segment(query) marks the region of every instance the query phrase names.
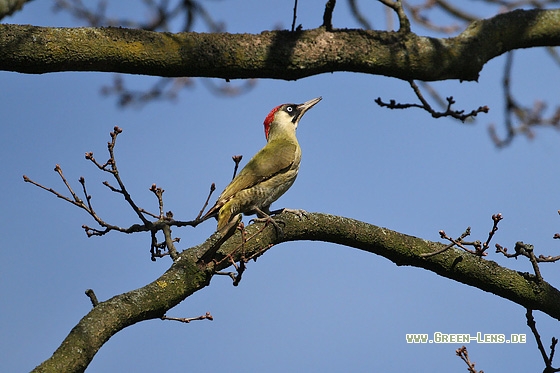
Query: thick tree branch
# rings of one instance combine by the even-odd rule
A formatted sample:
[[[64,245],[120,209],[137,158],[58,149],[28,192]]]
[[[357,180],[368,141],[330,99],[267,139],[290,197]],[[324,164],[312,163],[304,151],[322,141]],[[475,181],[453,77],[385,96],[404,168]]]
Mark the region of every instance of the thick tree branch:
[[[444,245],[403,234],[351,219],[324,214],[310,213],[300,220],[292,214],[286,213],[277,216],[286,223],[281,242],[276,236],[274,227],[269,226],[255,239],[249,239],[243,245],[243,250],[239,250],[241,243],[239,232],[225,242],[216,255],[217,262],[212,262],[203,268],[197,264],[198,259],[214,245],[218,235],[212,236],[204,243],[183,252],[166,273],[156,280],[142,288],[120,295],[99,303],[76,325],[52,357],[36,368],[35,372],[80,372],[84,370],[102,345],[113,335],[124,328],[140,321],[162,317],[170,309],[190,295],[208,285],[215,271],[221,270],[231,265],[231,260],[222,260],[231,254],[234,261],[240,261],[242,254],[246,258],[260,255],[273,245],[287,241],[317,240],[341,244],[383,256],[400,266],[407,265],[428,269],[440,275],[500,296],[530,309],[539,310],[560,321],[560,291],[543,281],[538,283],[534,276],[504,268],[493,262],[453,248],[432,257],[422,257],[421,253],[430,253],[441,249]],[[247,227],[247,237],[263,227],[261,223]]]
[[[258,34],[198,33],[189,32],[173,34],[121,28],[54,28],[0,24],[0,70],[28,73],[44,73],[64,71],[100,71],[172,77],[213,77],[229,79],[242,78],[269,78],[293,80],[327,72],[346,71],[383,75],[408,80],[422,80],[427,81],[451,79],[476,80],[484,64],[493,58],[513,49],[560,45],[560,10],[517,10],[473,23],[457,37],[441,39],[417,36],[417,34],[359,30],[335,30],[329,32],[322,28],[299,32],[277,31]]]

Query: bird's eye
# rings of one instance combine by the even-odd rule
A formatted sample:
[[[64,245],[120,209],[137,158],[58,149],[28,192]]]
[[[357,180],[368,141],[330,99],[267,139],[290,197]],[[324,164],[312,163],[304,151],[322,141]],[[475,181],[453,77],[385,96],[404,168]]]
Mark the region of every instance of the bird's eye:
[[[290,106],[286,108],[286,111],[289,113],[291,113],[293,110],[294,109]]]

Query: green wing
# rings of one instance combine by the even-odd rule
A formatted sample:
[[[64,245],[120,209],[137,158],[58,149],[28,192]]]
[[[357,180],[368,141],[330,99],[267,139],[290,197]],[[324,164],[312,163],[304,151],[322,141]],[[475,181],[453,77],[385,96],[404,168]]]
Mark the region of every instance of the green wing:
[[[220,196],[218,201],[226,200],[240,191],[246,189],[250,188],[258,183],[266,180],[286,169],[291,167],[296,157],[296,153],[298,149],[298,144],[290,141],[272,141],[260,150],[246,165],[225,189]]]

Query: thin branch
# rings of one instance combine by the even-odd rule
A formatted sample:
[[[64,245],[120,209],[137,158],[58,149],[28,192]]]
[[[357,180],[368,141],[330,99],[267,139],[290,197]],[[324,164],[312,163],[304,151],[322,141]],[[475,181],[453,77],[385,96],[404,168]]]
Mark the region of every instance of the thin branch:
[[[516,252],[513,254],[508,253],[508,249],[496,243],[496,252],[501,253],[508,258],[516,258],[521,255],[531,259],[530,254],[533,250],[532,245],[526,244],[520,241],[516,243],[514,250]],[[560,260],[560,256],[545,256],[541,254],[537,257],[534,258],[535,263],[550,262],[555,262]]]
[[[494,125],[490,125],[489,128],[490,135],[492,139],[497,147],[504,147],[510,144],[516,134],[512,122],[512,109],[517,106],[511,94],[510,84],[513,58],[513,51],[506,54],[506,60],[504,68],[504,72],[502,82],[505,100],[504,113],[505,118],[506,136],[504,139],[499,139],[496,131]]]
[[[495,245],[496,249],[496,253],[501,253],[508,258],[516,258],[520,256],[524,256],[529,259],[533,268],[536,278],[539,283],[544,281],[541,275],[538,263],[545,262],[554,262],[560,260],[560,256],[554,257],[546,257],[542,255],[536,257],[534,253],[534,249],[533,245],[523,243],[522,241],[517,241],[514,248],[515,253],[513,254],[508,253],[508,249],[498,244]]]
[[[420,108],[430,113],[432,117],[437,118],[448,116],[462,121],[463,122],[468,119],[476,116],[480,113],[488,113],[489,109],[488,106],[480,106],[479,108],[475,109],[470,112],[465,114],[465,110],[452,110],[451,107],[455,102],[452,96],[446,98],[447,102],[447,106],[445,112],[439,112],[433,109],[424,97],[418,86],[412,80],[408,82],[421,103],[422,104],[406,104],[398,103],[392,99],[389,103],[383,102],[379,96],[375,101],[379,106],[391,109],[405,109],[413,107]]]
[[[53,194],[57,197],[86,210],[87,212],[87,208],[79,198],[76,200],[77,196],[73,199],[71,199],[61,194],[55,190],[51,188],[46,187],[34,181],[27,176],[23,175],[24,182],[27,182],[32,184]],[[55,168],[56,172],[56,168],[60,168],[61,167],[57,164]]]
[[[87,289],[85,292],[86,296],[87,295],[91,302],[93,307],[96,307],[99,303],[97,296],[96,296],[94,291],[91,289]]]
[[[543,279],[538,264],[538,260],[535,256],[534,251],[534,246],[532,245],[525,244],[524,246],[525,252],[529,254],[528,255],[530,261],[533,267],[534,272],[539,283],[543,282]]]
[[[424,91],[425,90],[436,103],[439,107],[444,109],[446,108],[448,104],[447,100],[442,97],[432,86],[429,82],[421,81],[417,82],[421,87]]]
[[[403,5],[401,0],[394,0],[396,1],[388,0],[379,0],[381,3],[395,11],[399,20],[399,28],[398,33],[410,33],[411,29],[410,22],[404,10]]]
[[[237,173],[238,168],[240,163],[242,159],[242,155],[234,155],[236,156],[232,156],[232,160],[234,161],[235,165],[233,173],[232,180],[234,179]]]
[[[356,18],[357,22],[361,25],[363,29],[368,30],[374,29],[371,23],[366,19],[358,8],[357,5],[357,1],[355,0],[348,0],[348,1],[352,15]]]
[[[323,16],[323,22],[322,27],[325,27],[326,31],[330,31],[329,32],[333,30],[332,21],[332,17],[334,9],[336,4],[336,0],[328,0],[325,6],[325,10]]]
[[[547,47],[546,49],[548,53],[555,63],[559,65],[560,67],[560,55],[556,47]]]
[[[245,245],[248,240],[246,236],[245,226],[241,221],[236,228],[241,232],[241,242],[239,247],[241,248],[241,255],[238,266],[232,256],[237,252],[238,248],[237,248],[220,261],[215,264],[220,265],[225,259],[229,260],[236,270],[236,273],[230,272],[216,272],[216,274],[221,275],[227,275],[231,277],[233,281],[233,286],[238,286],[242,278],[242,276],[247,267],[246,266],[248,259],[245,258]],[[261,229],[251,237],[249,239],[253,238],[263,231]],[[266,225],[262,227],[264,228]]]
[[[462,249],[474,255],[479,256],[486,256],[487,254],[482,250],[482,246],[480,242],[481,241],[465,242],[461,240],[456,240],[446,235],[446,233],[442,230],[439,231],[441,238],[445,239],[449,241],[453,244]],[[476,250],[470,250],[465,246],[473,246]],[[470,234],[470,227],[468,227],[465,233],[461,237],[466,233]]]
[[[199,1],[191,0],[186,0],[178,2],[160,1],[142,1],[142,4],[147,8],[140,13],[152,15],[147,22],[143,21],[137,21],[133,19],[112,17],[108,15],[106,11],[107,7],[104,1],[98,2],[95,9],[89,7],[80,0],[56,0],[53,8],[56,11],[62,11],[66,12],[78,20],[95,27],[112,26],[117,26],[147,30],[152,31],[171,31],[171,24],[182,24],[175,21],[178,18],[185,17],[185,21],[180,31],[191,31],[196,16],[200,18],[211,32],[222,32],[224,28],[223,22],[218,22],[212,19],[209,12],[203,7]]]
[[[171,229],[169,225],[164,225],[163,228],[163,232],[164,234],[166,247],[169,254],[173,261],[176,261],[179,255],[176,248],[175,247],[174,243],[180,241],[180,238],[173,238]]]
[[[93,229],[85,225],[82,226],[85,230],[88,237],[95,235],[101,236],[112,230],[114,230],[126,233],[130,233],[138,231],[139,225],[134,225],[128,228],[122,228],[118,226],[112,225],[102,220],[93,209],[90,202],[91,197],[86,195],[87,204],[75,194],[71,187],[65,178],[61,168],[57,163],[55,170],[60,176],[70,192],[73,198],[72,199],[63,195],[55,190],[51,188],[46,187],[41,184],[34,181],[25,175],[23,177],[24,181],[34,185],[53,194],[57,197],[66,201],[86,211],[100,226],[106,228],[103,230]],[[85,189],[85,180],[80,176],[80,182],[84,187],[84,192],[87,193]]]
[[[297,16],[297,10],[298,0],[295,0],[294,5],[293,12],[293,16],[291,30],[293,33],[295,30],[295,28]]]
[[[431,21],[429,17],[424,15],[423,12],[428,11],[432,11],[437,6],[452,16],[466,22],[470,23],[481,18],[479,17],[474,17],[445,1],[431,0],[426,0],[423,4],[413,5],[409,5],[405,3],[406,8],[410,13],[413,20],[422,26],[430,30],[447,34],[450,34],[458,31],[463,26],[458,24],[452,25],[440,26]]]
[[[215,183],[212,183],[210,187],[210,190],[206,200],[202,208],[199,212],[199,213],[195,219],[195,221],[198,221],[202,215],[204,211],[208,205],[211,196],[216,189]]]
[[[440,254],[446,251],[456,245],[460,244],[464,238],[470,235],[471,231],[470,227],[466,227],[468,228],[462,233],[460,237],[459,237],[455,240],[448,238],[444,231],[442,230],[439,231],[440,237],[445,238],[451,241],[451,243],[437,251],[428,253],[424,253],[420,254],[421,257],[425,257],[425,258]]]
[[[147,20],[137,20],[130,18],[113,17],[107,14],[106,1],[98,1],[96,8],[85,3],[81,0],[55,0],[54,10],[67,12],[77,20],[91,27],[104,27],[109,26],[163,32],[170,32],[174,30],[181,32],[187,32],[192,31],[195,21],[202,21],[203,25],[211,32],[222,32],[226,29],[224,22],[214,20],[200,1],[192,0],[187,0],[172,2],[166,0],[156,1],[141,1],[146,9],[140,14],[148,14]],[[156,100],[175,100],[180,90],[193,86],[193,78],[179,77],[173,79],[163,78],[157,80],[152,86],[142,90],[127,89],[121,76],[116,76],[111,85],[102,86],[102,94],[109,95],[116,95],[118,106],[141,106]],[[217,90],[213,92],[225,93]],[[239,90],[239,94],[245,91]],[[179,28],[172,26],[179,25]]]
[[[456,18],[470,23],[482,18],[474,15],[464,10],[459,8],[445,0],[433,0],[433,2],[450,15]]]
[[[466,346],[462,346],[462,347],[456,350],[456,355],[458,356],[467,364],[469,373],[479,373],[475,369],[475,363],[470,361],[468,353]],[[483,373],[481,370],[480,373]]]
[[[163,189],[159,187],[154,183],[150,188],[149,190],[155,194],[158,200],[159,211],[159,215],[158,218],[162,219],[164,215],[163,208],[164,208],[163,197],[164,189]],[[153,217],[153,214],[149,214],[152,215]]]
[[[189,323],[192,321],[204,320],[208,320],[213,321],[213,316],[209,313],[211,312],[207,312],[205,313],[207,314],[196,317],[188,318],[181,318],[169,317],[165,315],[161,316],[161,320],[165,320],[178,321],[184,323]]]
[[[493,226],[488,235],[488,236],[487,240],[483,243],[482,248],[482,252],[486,251],[489,248],[490,242],[498,230],[498,224],[503,218],[502,214],[498,213],[493,215],[492,214]]]
[[[526,316],[527,324],[534,336],[540,353],[542,357],[545,364],[545,370],[542,372],[546,373],[559,372],[560,368],[553,368],[552,363],[555,351],[556,344],[558,343],[558,339],[552,336],[552,342],[550,348],[550,355],[548,356],[546,352],[540,336],[536,327],[536,323],[533,316],[531,309],[527,308]]]
[[[110,133],[111,141],[107,144],[110,157],[105,163],[101,164],[95,158],[93,152],[86,153],[85,158],[91,162],[100,170],[112,174],[120,187],[111,186],[107,181],[103,182],[111,191],[123,195],[129,205],[141,219],[142,224],[134,224],[128,227],[122,227],[108,223],[99,217],[92,205],[92,198],[87,191],[85,177],[78,178],[85,198],[85,202],[75,193],[65,176],[61,167],[57,164],[54,170],[60,177],[70,194],[71,198],[64,195],[51,188],[46,187],[32,180],[27,175],[23,176],[24,181],[32,184],[51,193],[60,198],[86,211],[102,229],[94,228],[84,224],[83,228],[88,237],[95,236],[102,236],[111,231],[117,231],[125,233],[144,232],[151,232],[152,238],[151,249],[152,259],[169,255],[174,259],[178,256],[177,251],[174,247],[173,242],[178,242],[179,238],[171,239],[170,234],[170,226],[197,226],[201,221],[177,221],[173,219],[173,215],[171,211],[164,214],[163,194],[164,190],[153,184],[150,189],[157,197],[159,208],[159,215],[153,214],[137,206],[128,192],[119,174],[114,152],[117,137],[122,131],[118,126]],[[166,237],[164,243],[157,243],[156,234],[161,229]],[[145,215],[155,218],[155,221],[149,221]]]
[[[499,138],[494,124],[489,125],[488,129],[491,138],[498,148],[502,148],[508,145],[512,142],[516,135],[522,134],[531,139],[534,137],[533,128],[537,126],[550,126],[560,131],[560,107],[559,105],[549,118],[544,117],[544,112],[546,108],[546,104],[540,101],[535,101],[532,108],[526,108],[521,106],[513,97],[511,86],[511,82],[513,59],[513,52],[509,52],[506,57],[506,62],[504,67],[503,86],[505,101],[504,112],[505,120],[506,136],[502,139]],[[514,119],[518,122],[518,126],[514,126]]]
[[[421,254],[421,256],[425,258],[440,254],[455,246],[456,246],[474,255],[481,257],[487,255],[486,251],[489,247],[490,241],[494,236],[498,229],[498,224],[503,218],[501,213],[492,215],[493,226],[489,233],[487,240],[483,243],[478,240],[471,242],[464,241],[465,238],[471,234],[471,229],[469,226],[461,236],[456,239],[450,237],[442,230],[439,231],[440,237],[451,242],[451,243],[441,249],[434,252]],[[465,246],[473,246],[475,250],[470,250]]]
[[[239,265],[237,265],[232,256],[228,254],[227,259],[229,260],[236,270],[236,273],[230,271],[226,272],[219,271],[214,274],[219,275],[224,275],[229,276],[232,280],[233,282],[233,286],[238,286],[242,278],[242,276],[247,267],[246,266],[246,260],[240,260]]]
[[[125,199],[133,210],[137,215],[144,225],[149,226],[152,224],[148,221],[141,212],[139,208],[133,200],[131,196],[128,192],[121,178],[118,170],[115,156],[114,152],[116,141],[118,134],[122,133],[122,129],[117,126],[115,126],[113,131],[110,133],[111,137],[111,142],[108,143],[108,149],[110,156],[109,163],[111,167],[111,171],[120,188]]]

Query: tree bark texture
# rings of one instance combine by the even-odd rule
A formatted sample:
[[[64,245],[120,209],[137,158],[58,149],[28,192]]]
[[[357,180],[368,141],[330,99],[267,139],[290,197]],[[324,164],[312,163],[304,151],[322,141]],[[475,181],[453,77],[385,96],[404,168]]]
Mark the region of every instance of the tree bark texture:
[[[443,244],[414,237],[348,218],[316,213],[309,213],[301,219],[288,212],[277,216],[285,223],[282,240],[278,238],[274,227],[270,226],[254,235],[263,224],[254,224],[247,227],[245,237],[253,237],[246,241],[241,250],[241,236],[238,232],[222,245],[216,256],[218,261],[230,253],[235,261],[239,261],[243,250],[245,257],[260,255],[273,246],[286,241],[321,241],[335,243],[383,256],[398,265],[407,265],[428,269],[440,275],[500,296],[528,308],[541,311],[560,321],[560,291],[543,281],[539,282],[535,276],[502,267],[496,263],[453,248],[432,257],[422,257],[421,253],[431,253],[441,249]],[[62,344],[51,357],[36,368],[35,372],[83,372],[97,352],[108,339],[119,331],[137,322],[161,317],[170,309],[192,294],[208,285],[215,271],[223,269],[232,264],[227,258],[220,265],[208,264],[205,268],[197,264],[198,259],[207,251],[218,238],[214,235],[201,245],[185,250],[162,276],[144,287],[114,297],[97,305],[75,326]]]
[[[0,24],[0,70],[36,74],[65,71],[96,71],[172,77],[208,77],[229,79],[262,78],[293,80],[327,72],[344,71],[383,75],[402,79],[431,81],[448,79],[475,80],[486,62],[508,51],[523,48],[560,45],[560,10],[535,10],[517,10],[488,19],[475,21],[462,33],[452,38],[435,38],[419,36],[413,33],[338,29],[328,31],[324,28],[301,31],[267,31],[260,34],[199,33],[191,32],[177,34],[111,27],[95,28],[54,28],[23,25]]]

